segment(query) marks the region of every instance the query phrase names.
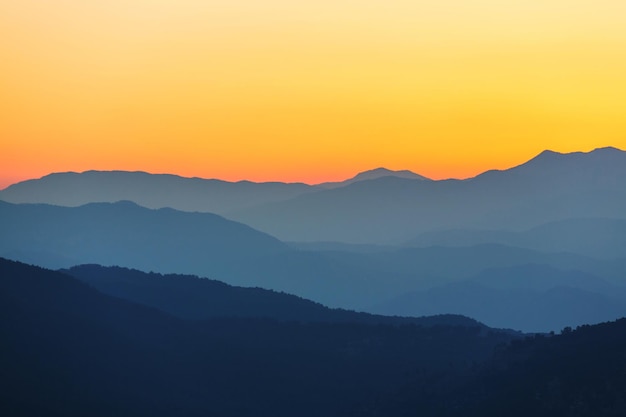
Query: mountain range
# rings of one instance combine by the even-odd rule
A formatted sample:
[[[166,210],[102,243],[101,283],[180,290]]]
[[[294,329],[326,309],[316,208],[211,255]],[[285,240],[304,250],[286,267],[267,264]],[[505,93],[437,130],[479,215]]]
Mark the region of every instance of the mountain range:
[[[0,349],[0,363],[2,367],[0,411],[3,415],[100,416],[166,416],[171,415],[190,416],[211,415],[222,416],[361,415],[404,383],[410,369],[435,375],[449,366],[465,370],[472,362],[487,360],[495,346],[520,336],[487,329],[480,325],[460,326],[441,324],[432,326],[350,323],[312,323],[280,322],[266,319],[225,317],[208,320],[183,320],[154,308],[109,296],[65,274],[0,259],[0,329],[4,337]]]
[[[591,274],[573,270],[564,270],[545,265],[528,264],[512,267],[486,269],[468,279],[435,286],[424,290],[409,292],[386,302],[372,309],[390,314],[413,316],[429,315],[439,311],[444,311],[466,315],[495,327],[509,327],[528,331],[545,333],[559,329],[607,321],[626,316],[626,285],[616,285]]]
[[[492,243],[552,252],[569,252],[599,258],[614,258],[626,256],[626,219],[594,218],[571,218],[547,223],[522,231],[488,230],[446,230],[423,233],[405,243],[405,245],[415,247],[445,246],[450,247],[461,247]]]
[[[149,208],[169,207],[185,211],[212,212],[246,224],[284,241],[303,242],[328,241],[366,244],[401,244],[427,232],[458,229],[521,231],[554,221],[577,218],[599,218],[626,219],[626,152],[613,148],[601,148],[587,153],[580,152],[565,154],[546,151],[522,165],[501,171],[489,171],[470,179],[434,181],[410,172],[378,169],[363,173],[345,182],[310,186],[305,184],[230,182],[121,171],[109,172],[61,173],[19,183],[0,191],[0,200],[16,203],[43,203],[67,206],[76,206],[94,202],[112,202],[128,200]]]
[[[94,203],[78,207],[64,207],[36,204],[15,204],[0,202],[0,256],[53,268],[69,268],[75,265],[89,263],[132,268],[154,272],[191,274],[219,280],[232,285],[264,288],[304,297],[334,308],[346,308],[385,314],[399,314],[398,306],[405,305],[410,294],[434,290],[455,293],[455,283],[471,279],[489,269],[512,268],[499,276],[503,284],[517,270],[527,273],[526,280],[534,279],[526,265],[547,265],[558,271],[567,271],[574,279],[552,286],[567,286],[583,291],[581,297],[604,300],[607,307],[620,291],[606,291],[600,294],[576,278],[581,272],[600,282],[605,282],[617,288],[625,285],[626,258],[595,258],[573,253],[541,251],[491,243],[464,247],[404,247],[365,252],[338,250],[307,250],[286,244],[266,234],[214,214],[183,212],[171,209],[147,209],[130,202]],[[559,305],[563,311],[553,317],[547,315],[540,327],[533,318],[534,303],[517,303],[516,315],[527,320],[514,320],[507,327],[497,303],[483,303],[480,319],[489,324],[529,331],[557,330],[563,326],[597,322],[599,317],[607,319],[620,317],[619,311],[608,309],[604,315],[598,315],[591,309],[575,309],[580,297]],[[428,314],[462,313],[471,316],[476,313],[470,302],[457,304],[452,311],[442,297],[440,304],[413,302],[414,307],[401,311],[402,315],[422,315],[428,305]],[[514,286],[508,289],[511,297],[525,295],[525,289]],[[477,298],[482,287],[474,287]],[[468,300],[472,300],[472,293],[466,293]]]
[[[23,416],[292,416],[393,417],[542,416],[614,417],[626,414],[626,355],[626,240],[626,153],[611,147],[584,153],[561,154],[546,151],[526,163],[508,170],[487,172],[467,180],[432,180],[414,173],[376,168],[339,183],[305,184],[230,182],[132,172],[61,173],[21,183],[0,191],[0,364],[0,415]]]
[[[343,182],[334,182],[324,183],[313,186],[302,183],[291,183],[271,182],[257,183],[249,181],[230,182],[217,179],[187,178],[169,174],[150,174],[145,172],[111,171],[97,171],[54,173],[38,179],[24,181],[10,186],[0,192],[0,200],[16,203],[42,203],[73,207],[95,202],[131,201],[148,208],[172,208],[184,211],[195,211],[222,214],[235,210],[262,205],[272,202],[287,200],[296,196],[325,189],[337,188],[357,182],[385,177],[393,177],[428,180],[426,178],[406,170],[402,171],[394,171],[383,168],[379,168],[361,173]]]
[[[622,317],[626,267],[626,153],[611,147],[584,153],[561,154],[546,151],[526,163],[505,171],[490,171],[471,179],[434,181],[407,171],[370,170],[342,183],[316,185],[242,182],[234,183],[141,173],[96,172],[56,174],[12,186],[0,192],[3,200],[45,201],[59,205],[0,202],[0,256],[56,269],[85,264],[125,267],[165,274],[192,274],[237,286],[256,287],[292,294],[327,306],[374,313],[413,316],[454,313],[479,319],[489,325],[528,331],[547,331]],[[529,287],[519,283],[543,281],[545,286]],[[205,212],[210,207],[221,207],[222,214]],[[96,202],[124,197],[134,201]]]
[[[573,415],[584,417],[610,417],[624,414],[626,329],[624,320],[564,329],[560,335],[523,335],[486,328],[478,324],[454,325],[433,321],[427,326],[405,324],[274,321],[270,319],[225,317],[200,320],[176,318],[163,310],[102,293],[84,282],[114,282],[118,273],[122,282],[142,281],[145,289],[161,287],[163,278],[170,283],[163,290],[186,287],[188,278],[141,275],[134,271],[87,266],[79,268],[84,283],[65,273],[47,270],[0,258],[0,330],[4,338],[0,346],[0,364],[2,368],[0,410],[3,415],[92,416],[190,416],[211,415],[221,417],[272,415],[368,417],[379,415],[460,417],[475,416],[532,416]],[[181,286],[171,283],[182,278]],[[207,285],[205,295],[213,290]]]
[[[444,315],[413,317],[387,316],[362,313],[341,309],[330,309],[318,303],[288,294],[259,288],[248,288],[232,286],[219,281],[189,275],[146,273],[138,270],[116,267],[106,267],[91,264],[77,266],[59,271],[95,288],[104,294],[152,307],[182,319],[203,320],[218,318],[256,318],[305,323],[353,323],[430,326],[443,325],[487,328],[475,320],[459,315]]]
[[[573,218],[625,218],[626,206],[626,152],[613,148],[603,148],[587,153],[560,154],[552,152],[544,152],[526,163],[504,171],[490,171],[466,180],[421,181],[394,177],[385,177],[355,183],[339,188],[300,195],[287,200],[225,213],[227,217],[245,223],[285,241],[333,241],[365,244],[400,244],[425,232],[453,229],[476,229],[522,231],[549,222]]]

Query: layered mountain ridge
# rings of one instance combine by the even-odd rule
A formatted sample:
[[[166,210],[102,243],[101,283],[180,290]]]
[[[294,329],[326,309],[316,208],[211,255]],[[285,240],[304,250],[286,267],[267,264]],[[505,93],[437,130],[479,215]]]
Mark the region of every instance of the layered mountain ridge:
[[[431,326],[348,323],[303,323],[227,317],[200,321],[177,318],[155,308],[106,295],[64,273],[46,270],[0,258],[0,329],[3,335],[0,353],[2,370],[0,411],[5,415],[98,416],[126,415],[145,416],[237,416],[274,415],[366,417],[374,415],[455,417],[513,415],[572,415],[572,406],[581,417],[622,415],[626,409],[623,398],[626,337],[624,320],[563,330],[560,335],[531,335],[527,337],[477,326],[435,324]],[[141,277],[158,286],[162,277]],[[108,269],[112,280],[122,270]]]
[[[622,257],[599,259],[575,253],[529,249],[488,242],[472,246],[452,246],[402,247],[356,252],[340,249],[302,249],[284,243],[264,233],[213,214],[183,212],[170,209],[150,210],[128,202],[112,203],[94,203],[79,207],[66,207],[32,204],[15,204],[0,202],[0,256],[53,268],[68,268],[78,264],[95,263],[110,266],[115,265],[155,272],[192,274],[220,280],[233,285],[264,288],[291,293],[333,307],[398,314],[393,302],[387,308],[379,309],[387,302],[414,292],[438,288],[455,291],[452,283],[469,279],[491,268],[524,269],[527,264],[548,265],[560,271],[572,271],[571,287],[583,290],[582,298],[599,298],[576,280],[577,274],[584,273],[618,286],[625,286],[626,258]],[[536,322],[515,321],[520,331],[555,330],[563,326],[596,322],[598,317],[617,318],[621,313],[612,309],[597,317],[591,309],[581,315],[567,315],[576,311],[573,306],[577,299],[562,305],[563,314],[557,321],[547,316],[541,326],[536,328]],[[494,325],[500,315],[494,303],[480,316],[486,323]],[[516,315],[525,318],[533,308],[532,304],[519,303]],[[609,291],[598,295],[607,307],[620,292]],[[444,314],[450,312],[449,304],[442,303],[428,314]],[[499,278],[505,287],[510,274],[504,271]],[[510,288],[511,296],[519,295],[520,289]],[[469,307],[453,312],[466,313],[474,311]],[[421,309],[407,309],[412,315],[419,314]],[[615,236],[623,241],[626,236]]]
[[[210,181],[141,173],[107,173],[63,174],[19,184],[0,193],[0,199],[19,191],[35,200],[94,200],[85,205],[73,207],[0,202],[0,256],[53,268],[68,268],[79,264],[92,263],[166,273],[190,274],[217,279],[233,285],[283,291],[333,307],[388,314],[401,311],[409,315],[457,313],[479,318],[488,324],[528,331],[545,331],[621,317],[626,270],[626,152],[611,147],[584,153],[561,154],[546,151],[521,166],[502,171],[490,171],[469,180],[427,180],[412,173],[375,169],[337,187],[325,188],[294,184]],[[523,275],[529,282],[550,276],[568,277],[559,284],[529,292],[514,283]],[[555,315],[532,321],[534,303],[537,311],[553,304]],[[509,298],[510,316],[499,314],[496,300]],[[582,284],[581,273],[598,282],[609,282],[614,288]],[[493,269],[499,271],[495,280],[475,282],[475,278]],[[194,209],[207,204],[229,211],[222,215]],[[183,206],[190,210],[143,208],[143,204]],[[455,301],[462,293],[467,300],[493,300],[475,304]],[[437,293],[438,303],[418,301]],[[112,203],[92,202],[117,198],[130,201]],[[527,265],[551,268],[548,274]],[[588,306],[577,311],[576,303]]]

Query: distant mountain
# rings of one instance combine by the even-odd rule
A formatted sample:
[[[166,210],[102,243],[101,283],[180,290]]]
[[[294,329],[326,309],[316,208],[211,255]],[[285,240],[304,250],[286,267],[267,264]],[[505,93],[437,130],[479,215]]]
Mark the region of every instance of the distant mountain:
[[[425,232],[459,229],[522,231],[546,223],[575,218],[626,219],[626,152],[613,148],[602,148],[586,153],[579,152],[564,154],[546,151],[522,165],[507,170],[486,172],[471,179],[433,181],[407,171],[393,171],[382,168],[362,173],[347,181],[310,186],[305,184],[231,182],[121,171],[52,174],[41,179],[22,182],[0,191],[0,200],[16,203],[43,203],[67,206],[76,206],[92,202],[112,202],[128,200],[149,208],[169,207],[185,211],[213,212],[290,242],[339,242],[357,244],[401,244]]]
[[[443,373],[453,381],[490,357],[495,346],[508,342],[514,335],[478,327],[397,325],[340,323],[282,323],[269,320],[239,319],[216,319],[205,321],[180,320],[154,309],[105,295],[65,274],[0,259],[0,365],[2,369],[0,414],[10,416],[44,415],[49,416],[236,416],[367,416],[382,398],[390,398],[415,375],[420,374],[429,384]]]
[[[588,273],[570,270],[563,270],[545,265],[523,265],[511,267],[487,269],[466,280],[433,287],[427,290],[411,292],[375,307],[374,311],[385,314],[412,315],[431,315],[443,311],[471,316],[491,326],[497,327],[504,325],[527,332],[542,332],[557,331],[567,326],[571,327],[617,319],[626,316],[626,281],[621,285],[615,285]]]
[[[219,281],[183,275],[164,275],[117,267],[104,267],[97,265],[80,265],[61,271],[109,295],[155,308],[184,319],[203,320],[214,318],[236,317],[243,318],[266,318],[284,321],[310,322],[391,324],[414,324],[424,326],[444,325],[476,327],[483,326],[474,320],[466,317],[453,315],[443,315],[416,318],[383,316],[338,309],[332,309],[305,299],[284,293],[258,288],[234,287]]]
[[[476,177],[470,181],[483,181],[497,177],[505,178],[511,180],[522,180],[535,179],[537,185],[549,188],[557,184],[562,185],[568,184],[576,190],[583,182],[587,187],[608,188],[619,185],[625,176],[624,160],[626,159],[626,152],[614,147],[597,148],[590,152],[583,152],[561,153],[547,150],[525,163],[511,169],[500,171],[488,171]],[[570,179],[569,184],[561,181],[566,177]]]
[[[185,211],[209,212],[218,214],[290,199],[296,196],[329,188],[338,188],[352,183],[386,176],[426,180],[428,179],[407,170],[395,171],[379,168],[374,170],[363,172],[348,180],[340,182],[325,183],[314,186],[300,183],[264,182],[259,183],[248,181],[231,182],[215,179],[189,178],[166,174],[151,174],[144,172],[112,171],[95,171],[55,173],[36,179],[20,182],[0,191],[0,200],[13,203],[39,203],[73,207],[95,202],[104,202],[131,201],[148,208],[163,208],[167,207]]]
[[[95,202],[115,202],[124,200],[131,201],[148,208],[163,208],[167,207],[185,211],[209,212],[218,214],[237,209],[288,199],[301,194],[316,191],[313,187],[300,183],[284,183],[276,182],[256,183],[248,181],[230,182],[213,179],[189,178],[166,174],[151,174],[143,172],[111,171],[87,171],[82,173],[67,172],[50,174],[42,178],[20,182],[0,191],[0,200],[15,203],[41,203],[73,207]]]
[[[362,253],[374,253],[396,251],[404,247],[400,245],[395,246],[391,245],[363,244],[353,244],[338,242],[323,242],[317,241],[315,242],[285,242],[290,246],[296,249],[304,251],[316,251],[325,252],[323,251]],[[410,243],[404,246],[412,247],[410,246],[419,246]]]
[[[226,265],[246,262],[256,258],[288,250],[288,246],[270,236],[243,225],[210,213],[189,213],[168,209],[150,210],[130,202],[106,203],[95,203],[73,208],[45,205],[13,204],[0,202],[0,254],[5,256],[54,268],[61,268],[83,263],[98,263],[106,265],[120,265],[167,272],[177,271],[209,275],[219,272]]]
[[[469,180],[419,181],[387,176],[358,182],[339,188],[301,195],[282,201],[230,212],[226,216],[271,234],[285,241],[337,241],[346,243],[395,244],[403,242],[425,232],[452,229],[481,229],[519,231],[550,222],[575,218],[626,218],[626,152],[613,148],[603,148],[587,153],[558,154],[546,151],[525,164],[503,171],[490,171]]]
[[[626,219],[587,218],[561,220],[543,224],[522,232],[477,230],[451,230],[428,232],[423,233],[407,242],[407,245],[416,247],[441,246],[472,246],[480,244],[502,244],[550,252],[565,251],[600,258],[611,258],[626,257]]]
[[[382,167],[362,172],[347,180],[340,182],[330,182],[319,184],[317,187],[327,189],[342,187],[360,181],[366,181],[386,177],[391,177],[415,180],[423,180],[430,181],[430,179],[408,170],[399,170],[395,171],[393,171]]]
[[[302,250],[283,243],[270,236],[212,214],[179,212],[171,209],[150,210],[127,202],[113,204],[96,203],[74,208],[40,205],[0,203],[0,256],[57,269],[88,263],[110,266],[114,265],[154,272],[192,274],[218,280],[233,285],[263,288],[282,291],[322,303],[327,306],[367,311],[371,306],[412,291],[418,291],[471,277],[486,269],[518,266],[528,264],[546,264],[557,268],[585,272],[616,284],[622,283],[626,272],[626,259],[598,260],[569,253],[548,253],[500,245],[483,245],[468,247],[407,248],[369,252],[352,252],[337,250]]]
[[[426,180],[431,180],[428,178],[420,175],[408,170],[390,170],[383,167],[378,168],[362,172],[358,174],[351,179],[344,181],[344,183],[351,183],[359,181],[375,179],[389,176],[401,178],[411,179]]]

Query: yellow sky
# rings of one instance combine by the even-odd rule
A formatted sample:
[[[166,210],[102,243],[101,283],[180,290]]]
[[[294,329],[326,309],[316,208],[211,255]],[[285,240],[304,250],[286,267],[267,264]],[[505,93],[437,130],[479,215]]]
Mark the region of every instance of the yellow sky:
[[[434,178],[471,176],[490,168],[505,168],[523,162],[546,148],[561,151],[588,150],[602,146],[626,147],[626,3],[622,0],[499,0],[377,1],[305,0],[0,0],[0,187],[14,181],[60,171],[98,169],[122,169],[230,179],[277,180],[315,182],[341,179],[377,166],[412,170]]]

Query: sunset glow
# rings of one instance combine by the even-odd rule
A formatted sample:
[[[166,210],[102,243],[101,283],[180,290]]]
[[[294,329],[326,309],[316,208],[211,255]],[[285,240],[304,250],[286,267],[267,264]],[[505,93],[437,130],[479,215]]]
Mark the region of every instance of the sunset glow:
[[[0,189],[16,181],[61,171],[108,170],[138,170],[210,178],[318,182],[345,179],[360,171],[381,166],[411,170],[432,178],[469,177],[488,169],[510,167],[525,161],[547,148],[560,152],[585,151],[604,146],[626,147],[626,2],[619,0],[519,0],[361,1],[213,0],[98,0],[0,1]]]

